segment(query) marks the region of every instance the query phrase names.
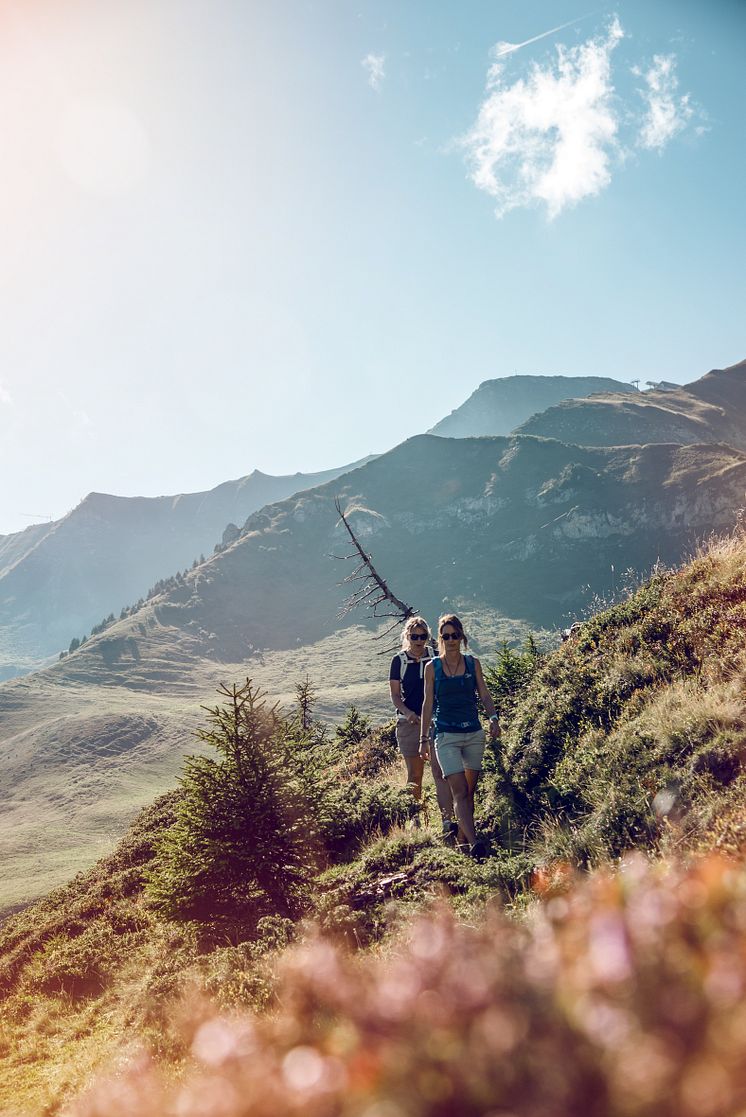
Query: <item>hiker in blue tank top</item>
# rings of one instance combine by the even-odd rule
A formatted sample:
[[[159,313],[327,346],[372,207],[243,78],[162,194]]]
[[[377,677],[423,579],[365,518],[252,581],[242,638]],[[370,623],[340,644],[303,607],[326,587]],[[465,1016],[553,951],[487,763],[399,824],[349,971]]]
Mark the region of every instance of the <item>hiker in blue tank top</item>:
[[[487,854],[484,843],[477,839],[474,823],[474,796],[485,746],[485,735],[479,720],[477,700],[481,700],[490,720],[490,735],[494,741],[500,737],[499,723],[493,701],[485,685],[480,663],[477,658],[461,652],[469,645],[461,620],[452,613],[441,617],[438,623],[438,644],[440,655],[425,666],[424,677],[425,690],[421,715],[420,754],[426,758],[429,751],[429,727],[435,705],[435,750],[440,767],[450,786],[460,829],[469,845],[470,856],[479,861]]]
[[[397,711],[396,740],[407,769],[407,786],[417,803],[421,802],[425,760],[419,752],[420,718],[424,694],[424,668],[433,655],[431,650],[432,636],[427,622],[420,616],[413,616],[407,620],[402,631],[400,651],[392,658],[389,677],[391,700]],[[449,844],[455,841],[458,827],[453,820],[453,800],[450,788],[442,774],[434,753],[430,759],[437,800],[442,819],[443,838]],[[413,817],[413,826],[420,827],[419,813]]]

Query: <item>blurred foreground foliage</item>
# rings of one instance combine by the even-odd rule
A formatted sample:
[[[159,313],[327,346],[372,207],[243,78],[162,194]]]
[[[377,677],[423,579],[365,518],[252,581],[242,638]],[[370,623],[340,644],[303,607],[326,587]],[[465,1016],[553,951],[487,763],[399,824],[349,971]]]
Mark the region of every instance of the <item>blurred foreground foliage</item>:
[[[270,1016],[216,1013],[203,1003],[181,1008],[180,1027],[189,1053],[182,1082],[175,1088],[147,1056],[114,1081],[103,1081],[72,1110],[76,1117],[153,1117],[178,1112],[181,1117],[280,1117],[301,1112],[317,1117],[434,1117],[508,1114],[526,1117],[737,1117],[746,1104],[746,872],[722,858],[706,857],[688,868],[654,865],[637,856],[615,874],[603,871],[579,883],[568,869],[536,882],[543,899],[521,923],[490,909],[476,927],[459,924],[446,905],[417,918],[393,953],[360,961],[323,938],[311,938],[283,958],[278,1010]]]

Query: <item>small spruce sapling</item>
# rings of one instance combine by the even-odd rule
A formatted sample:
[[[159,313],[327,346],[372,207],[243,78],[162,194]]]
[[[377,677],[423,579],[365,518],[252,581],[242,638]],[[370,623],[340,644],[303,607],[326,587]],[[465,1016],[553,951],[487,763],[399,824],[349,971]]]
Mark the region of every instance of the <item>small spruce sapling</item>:
[[[346,748],[358,745],[370,733],[372,724],[370,718],[360,713],[354,704],[349,707],[345,721],[335,729],[335,736],[338,743]]]
[[[317,694],[307,673],[305,680],[295,685],[295,689],[298,713],[297,711],[297,717],[300,728],[304,732],[309,731],[313,723],[313,710],[317,700]]]
[[[183,794],[177,809],[176,822],[163,836],[149,876],[148,890],[157,907],[171,917],[198,920],[218,926],[237,940],[247,936],[263,916],[298,917],[307,902],[309,885],[317,866],[315,825],[286,737],[288,727],[274,708],[268,708],[260,691],[247,679],[245,686],[219,687],[225,703],[208,709],[208,726],[197,735],[218,754],[188,756],[180,782]]]

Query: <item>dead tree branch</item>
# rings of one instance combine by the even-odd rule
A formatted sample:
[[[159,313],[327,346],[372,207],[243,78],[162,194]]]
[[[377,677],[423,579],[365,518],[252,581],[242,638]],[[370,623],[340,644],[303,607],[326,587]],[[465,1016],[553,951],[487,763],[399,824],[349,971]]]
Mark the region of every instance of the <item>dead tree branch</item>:
[[[399,599],[392,591],[376,569],[369,554],[363,548],[342,508],[340,500],[335,498],[335,508],[341,521],[344,525],[354,549],[350,554],[333,557],[356,562],[355,568],[339,584],[352,587],[338,615],[340,619],[355,609],[364,605],[375,619],[394,618],[393,624],[374,639],[383,639],[401,624],[417,613],[414,607]],[[389,611],[383,611],[387,606]]]

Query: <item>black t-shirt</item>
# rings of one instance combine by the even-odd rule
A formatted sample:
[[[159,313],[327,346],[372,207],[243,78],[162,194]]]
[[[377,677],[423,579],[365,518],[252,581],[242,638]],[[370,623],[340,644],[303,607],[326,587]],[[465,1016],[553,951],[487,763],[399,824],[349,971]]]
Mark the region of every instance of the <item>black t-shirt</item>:
[[[392,660],[390,669],[389,680],[400,680],[403,703],[418,716],[421,712],[424,699],[424,668],[429,659],[426,655],[419,662],[407,654],[407,665],[403,680],[401,676],[401,662],[400,655],[396,654]]]

